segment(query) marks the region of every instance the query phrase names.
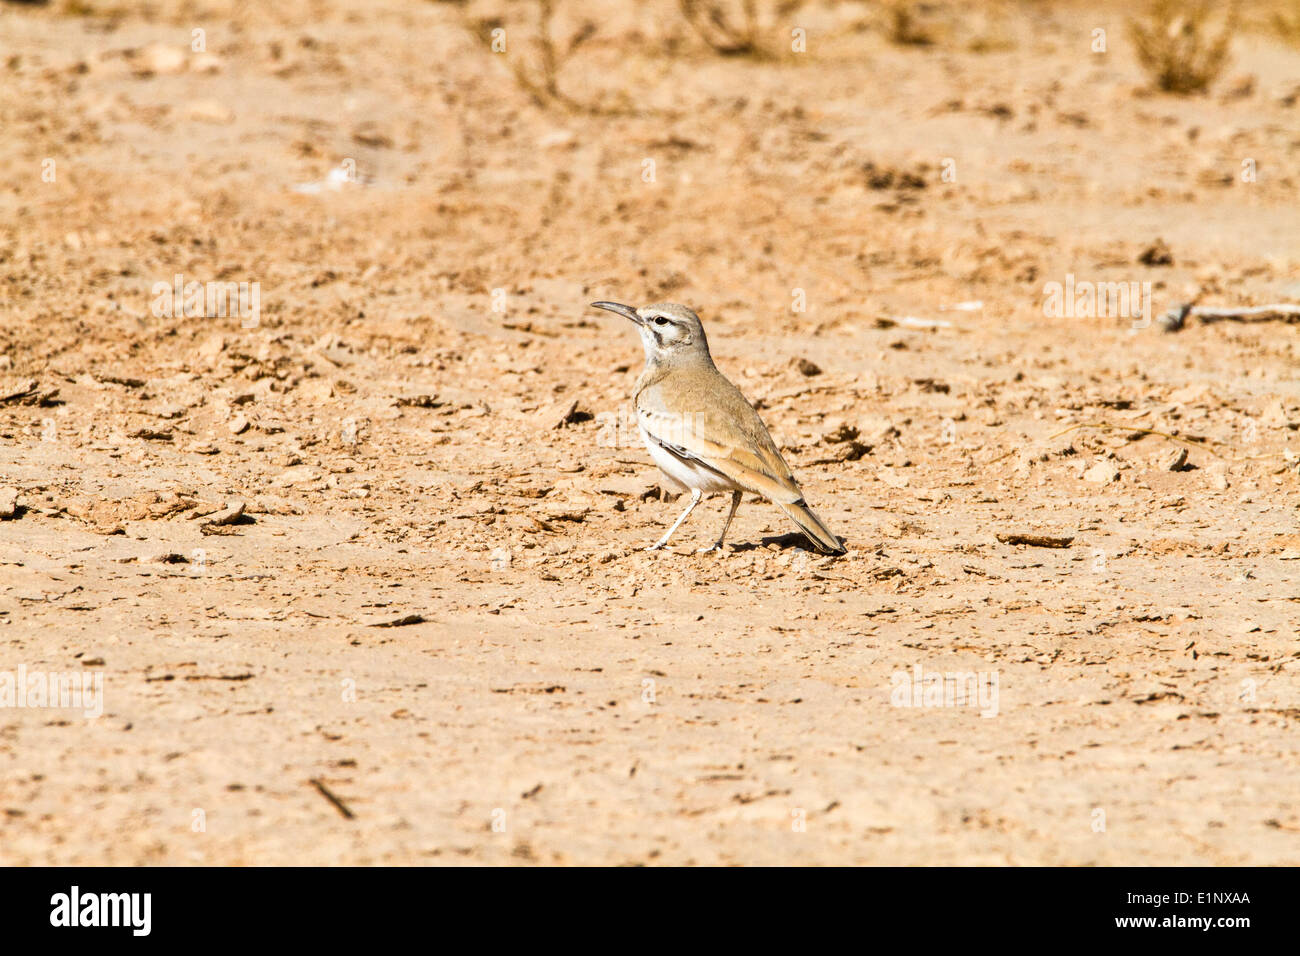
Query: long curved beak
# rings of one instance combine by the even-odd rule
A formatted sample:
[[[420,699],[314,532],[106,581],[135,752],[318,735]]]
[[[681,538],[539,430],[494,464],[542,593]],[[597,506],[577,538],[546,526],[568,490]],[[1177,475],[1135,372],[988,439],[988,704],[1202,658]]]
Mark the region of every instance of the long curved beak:
[[[605,301],[592,302],[590,306],[615,313],[629,319],[639,326],[643,324],[643,321],[634,307],[617,303]]]

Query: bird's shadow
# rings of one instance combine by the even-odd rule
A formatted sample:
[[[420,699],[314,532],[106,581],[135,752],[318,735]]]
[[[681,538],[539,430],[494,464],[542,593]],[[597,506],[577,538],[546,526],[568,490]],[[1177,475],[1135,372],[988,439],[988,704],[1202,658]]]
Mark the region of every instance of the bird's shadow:
[[[758,542],[739,542],[731,545],[731,550],[736,553],[741,553],[758,550],[767,550],[774,544],[779,551],[801,551],[817,556],[818,552],[813,548],[808,539],[804,534],[797,532],[790,532],[781,535],[765,536]]]

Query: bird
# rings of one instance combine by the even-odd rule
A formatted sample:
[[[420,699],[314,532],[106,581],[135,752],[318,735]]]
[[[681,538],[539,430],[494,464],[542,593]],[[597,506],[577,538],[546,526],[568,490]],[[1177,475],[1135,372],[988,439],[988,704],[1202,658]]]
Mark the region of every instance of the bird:
[[[658,303],[640,307],[599,300],[590,306],[624,316],[637,326],[645,352],[645,366],[635,386],[634,404],[639,432],[653,460],[675,486],[692,493],[685,511],[649,550],[663,549],[706,493],[731,492],[731,504],[720,535],[713,546],[699,549],[699,553],[722,552],[727,532],[745,491],[759,495],[780,507],[808,537],[817,551],[835,556],[847,553],[841,541],[809,507],[791,471],[753,406],[714,365],[701,319],[692,309],[676,303]]]

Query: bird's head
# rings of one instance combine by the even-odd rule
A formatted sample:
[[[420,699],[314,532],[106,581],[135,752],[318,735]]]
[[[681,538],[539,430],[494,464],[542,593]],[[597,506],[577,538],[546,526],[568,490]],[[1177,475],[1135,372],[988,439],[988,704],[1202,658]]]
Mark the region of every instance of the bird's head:
[[[637,325],[645,350],[647,363],[676,362],[702,358],[710,361],[707,341],[701,321],[694,311],[682,305],[673,303],[658,303],[638,308],[606,301],[592,302],[592,306],[622,315]]]

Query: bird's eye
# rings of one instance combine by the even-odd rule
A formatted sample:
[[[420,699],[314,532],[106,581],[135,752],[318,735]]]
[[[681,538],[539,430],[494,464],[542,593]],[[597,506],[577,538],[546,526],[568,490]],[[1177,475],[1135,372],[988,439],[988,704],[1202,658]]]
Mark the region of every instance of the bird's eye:
[[[655,316],[654,323],[659,326],[663,326],[668,324],[667,320],[662,316]]]

